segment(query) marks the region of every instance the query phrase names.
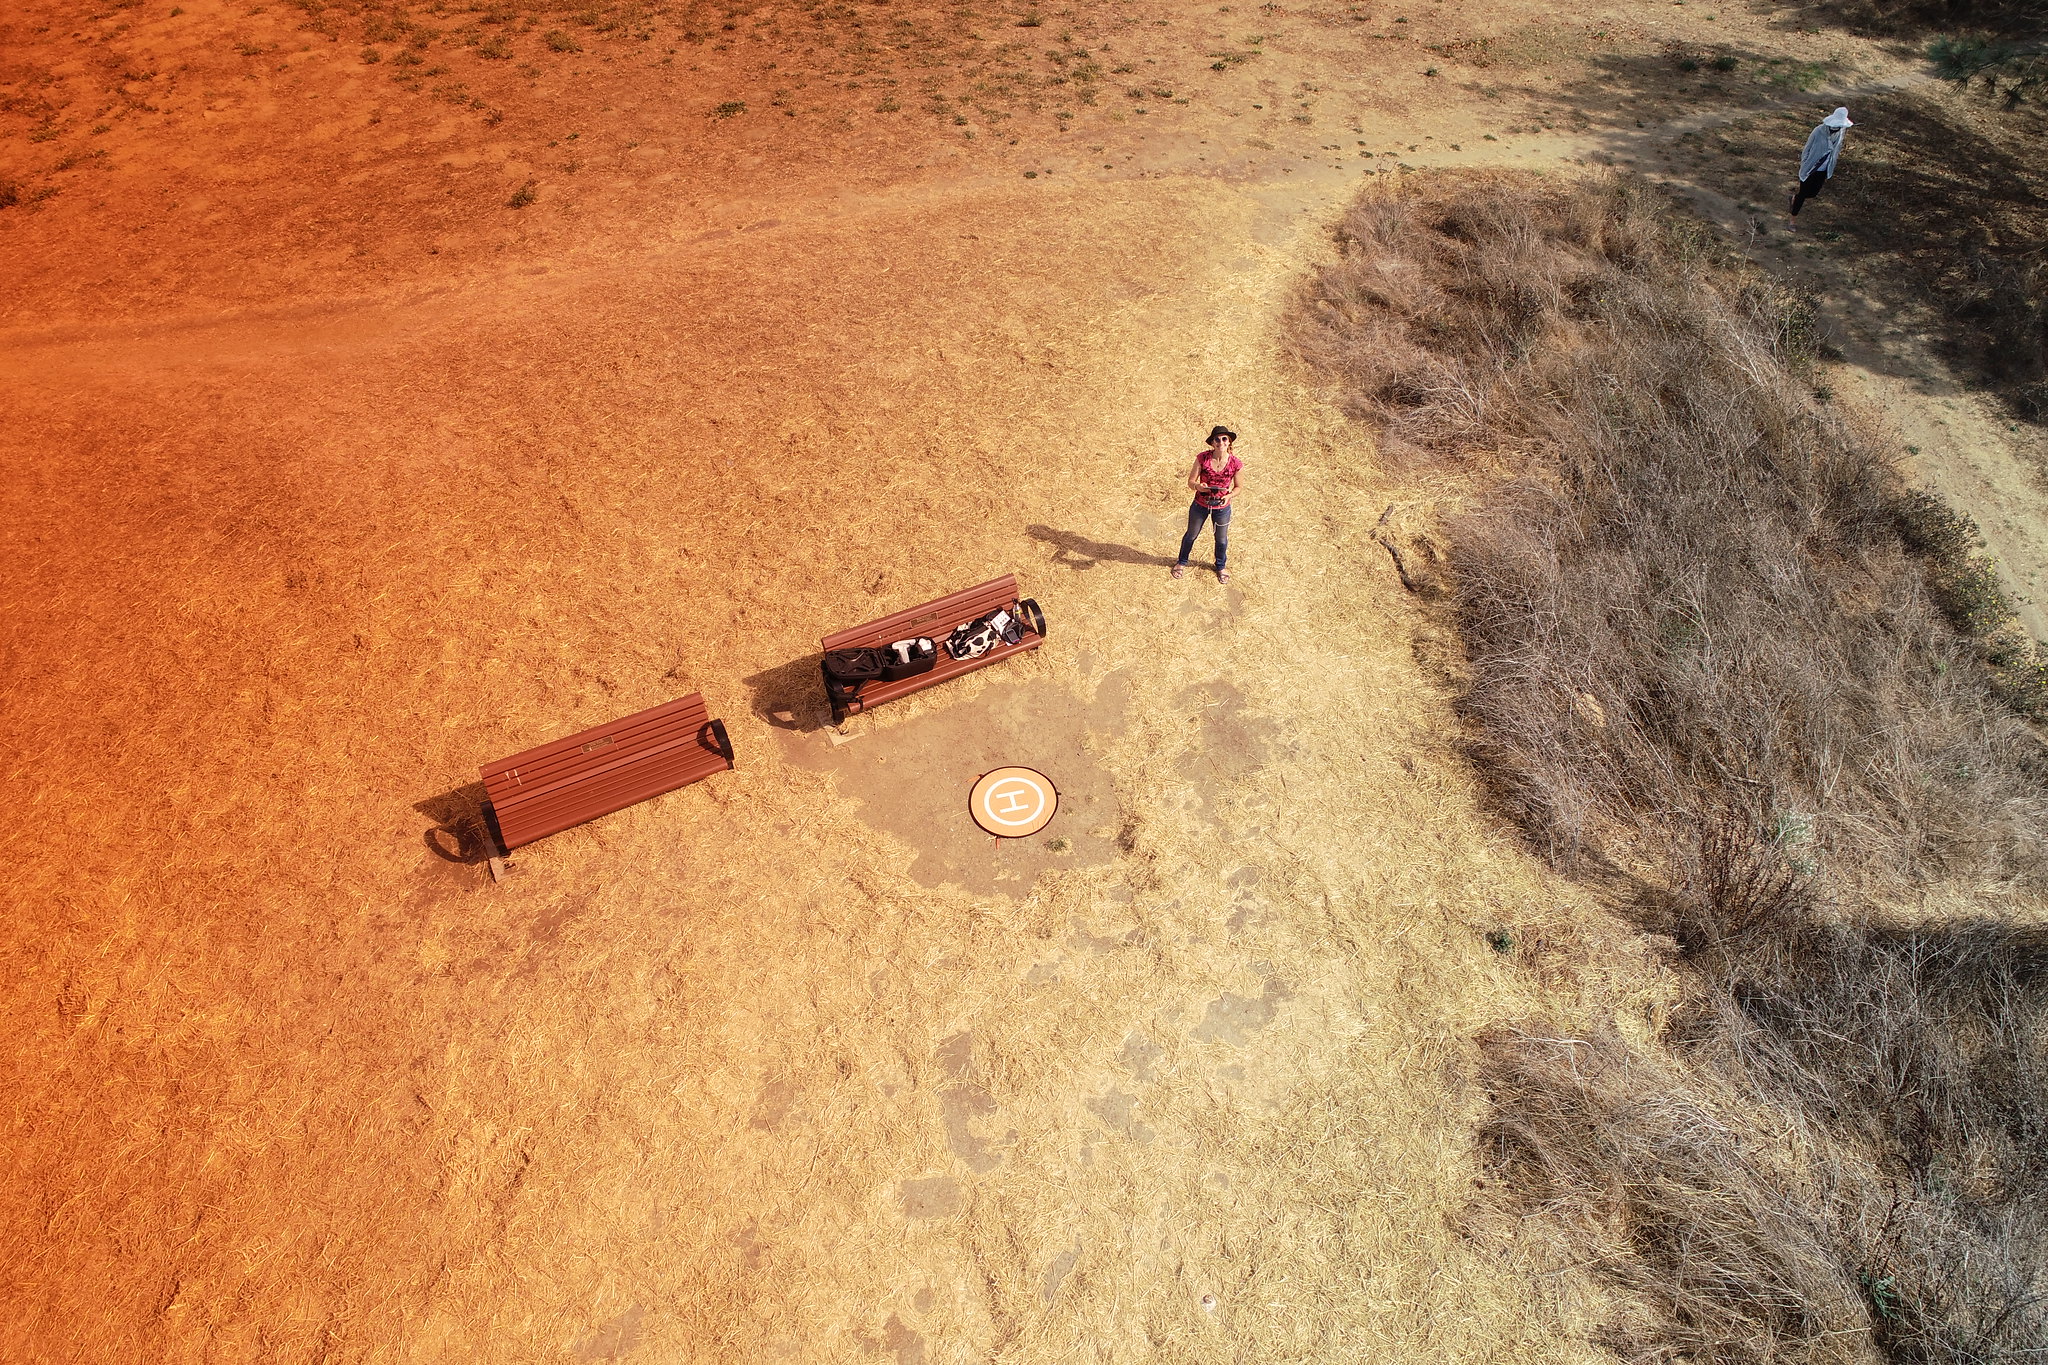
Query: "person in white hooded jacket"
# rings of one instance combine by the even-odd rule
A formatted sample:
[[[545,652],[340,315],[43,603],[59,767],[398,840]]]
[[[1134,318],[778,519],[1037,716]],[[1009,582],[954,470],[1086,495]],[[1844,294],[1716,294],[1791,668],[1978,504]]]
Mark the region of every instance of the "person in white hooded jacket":
[[[1790,214],[1795,220],[1805,201],[1819,194],[1834,172],[1840,156],[1845,131],[1852,126],[1846,107],[1838,107],[1813,129],[1803,149],[1799,172],[1799,184],[1790,206]]]

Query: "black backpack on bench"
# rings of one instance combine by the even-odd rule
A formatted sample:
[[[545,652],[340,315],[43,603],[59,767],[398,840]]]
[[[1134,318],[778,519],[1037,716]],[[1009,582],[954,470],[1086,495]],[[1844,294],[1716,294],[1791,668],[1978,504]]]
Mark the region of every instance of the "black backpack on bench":
[[[835,704],[855,700],[862,685],[883,678],[888,658],[884,651],[878,648],[865,647],[830,651],[824,654],[824,676],[828,695]]]

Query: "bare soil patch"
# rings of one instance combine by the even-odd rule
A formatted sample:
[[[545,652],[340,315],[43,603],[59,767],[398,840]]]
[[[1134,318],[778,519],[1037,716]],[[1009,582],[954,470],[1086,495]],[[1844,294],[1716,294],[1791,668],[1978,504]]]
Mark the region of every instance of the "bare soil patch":
[[[1123,726],[1131,681],[1118,673],[1097,680],[1092,699],[1078,698],[1053,683],[999,683],[965,705],[926,712],[899,725],[877,724],[848,739],[830,731],[785,737],[782,753],[797,766],[834,775],[836,794],[858,800],[866,820],[918,850],[909,874],[926,886],[958,885],[980,894],[1026,890],[1047,869],[1105,865],[1116,853],[1118,805],[1110,777],[1095,756]],[[1028,839],[997,842],[972,822],[967,809],[969,791],[981,773],[1010,765],[1036,768],[1054,781],[1060,805],[1052,826]]]

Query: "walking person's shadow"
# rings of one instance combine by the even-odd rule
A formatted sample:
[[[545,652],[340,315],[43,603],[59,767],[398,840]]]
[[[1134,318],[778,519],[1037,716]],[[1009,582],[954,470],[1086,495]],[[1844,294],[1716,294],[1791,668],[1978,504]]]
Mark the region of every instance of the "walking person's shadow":
[[[1152,554],[1122,545],[1092,541],[1076,533],[1034,524],[1025,528],[1032,537],[1055,548],[1054,563],[1079,571],[1091,569],[1103,561],[1151,567],[1171,567],[1176,561],[1170,556]]]

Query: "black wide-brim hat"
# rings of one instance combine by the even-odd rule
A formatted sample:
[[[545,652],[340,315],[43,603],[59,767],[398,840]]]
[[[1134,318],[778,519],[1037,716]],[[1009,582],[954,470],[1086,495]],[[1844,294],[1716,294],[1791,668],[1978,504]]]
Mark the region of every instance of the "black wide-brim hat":
[[[1221,424],[1212,428],[1207,441],[1212,444],[1219,439],[1226,436],[1233,440],[1239,439],[1236,433]]]

